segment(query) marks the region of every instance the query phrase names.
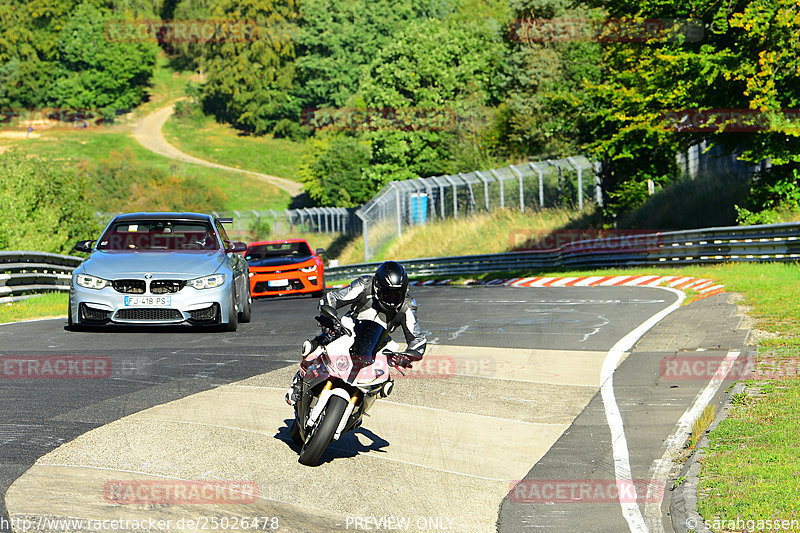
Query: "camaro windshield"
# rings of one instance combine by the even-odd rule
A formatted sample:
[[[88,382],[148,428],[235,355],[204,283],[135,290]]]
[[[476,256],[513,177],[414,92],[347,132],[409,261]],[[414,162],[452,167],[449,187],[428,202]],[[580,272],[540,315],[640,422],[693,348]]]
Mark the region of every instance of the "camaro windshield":
[[[290,242],[288,243],[279,243],[255,245],[249,247],[246,254],[246,260],[251,261],[256,261],[269,258],[280,257],[299,257],[313,255],[305,242]]]
[[[97,244],[97,250],[214,250],[218,248],[216,234],[210,223],[198,221],[162,220],[132,220],[114,224],[106,231]]]

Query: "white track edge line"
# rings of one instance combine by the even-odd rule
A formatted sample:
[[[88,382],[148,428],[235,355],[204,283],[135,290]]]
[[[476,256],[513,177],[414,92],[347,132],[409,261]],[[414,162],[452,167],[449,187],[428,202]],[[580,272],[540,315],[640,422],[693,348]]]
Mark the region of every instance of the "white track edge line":
[[[677,295],[677,301],[655,314],[626,335],[610,349],[603,363],[601,374],[601,394],[603,401],[606,418],[612,436],[612,449],[614,460],[615,477],[618,485],[622,482],[632,483],[632,479],[629,454],[622,418],[613,390],[613,374],[623,354],[631,349],[634,344],[651,328],[670,313],[679,308],[686,296],[681,290],[664,287],[658,288],[669,291]],[[648,531],[641,511],[637,503],[638,498],[633,487],[634,495],[633,502],[620,502],[622,513],[629,526],[630,531],[636,533],[644,533]]]
[[[665,450],[661,458],[654,461],[645,505],[644,516],[650,531],[654,533],[662,533],[664,530],[662,521],[661,500],[656,501],[653,493],[654,483],[660,484],[662,496],[664,492],[664,487],[675,456],[682,447],[691,432],[694,421],[698,419],[706,407],[710,402],[729,373],[735,361],[740,355],[740,351],[730,351],[720,365],[705,388],[697,395],[694,403],[686,410],[678,421],[674,431],[664,442]]]

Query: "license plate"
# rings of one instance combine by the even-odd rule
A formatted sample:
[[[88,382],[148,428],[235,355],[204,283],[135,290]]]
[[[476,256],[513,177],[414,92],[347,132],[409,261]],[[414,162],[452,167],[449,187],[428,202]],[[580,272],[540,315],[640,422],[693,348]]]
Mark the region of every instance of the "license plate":
[[[271,287],[284,287],[289,285],[289,280],[285,279],[280,279],[282,280],[269,280],[268,282],[268,286]]]
[[[132,307],[147,306],[147,307],[158,306],[171,306],[171,296],[152,296],[134,297],[126,296],[124,300],[124,305]]]

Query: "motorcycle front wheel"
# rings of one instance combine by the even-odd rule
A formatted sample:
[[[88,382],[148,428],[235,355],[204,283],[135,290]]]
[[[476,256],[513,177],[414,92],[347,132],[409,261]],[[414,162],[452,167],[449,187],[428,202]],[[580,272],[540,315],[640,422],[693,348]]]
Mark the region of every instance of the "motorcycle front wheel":
[[[307,466],[316,466],[325,450],[332,441],[338,426],[346,409],[348,402],[339,396],[331,396],[329,401],[312,431],[302,448],[299,459],[300,463]]]
[[[292,421],[289,431],[290,437],[295,444],[300,445],[304,444],[300,431],[299,425],[296,419]]]

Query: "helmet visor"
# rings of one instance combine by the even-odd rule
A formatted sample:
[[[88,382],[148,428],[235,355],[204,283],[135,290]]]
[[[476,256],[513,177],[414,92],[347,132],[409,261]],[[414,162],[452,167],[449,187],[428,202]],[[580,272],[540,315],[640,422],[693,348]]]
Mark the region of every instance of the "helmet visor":
[[[379,287],[377,291],[377,296],[380,302],[389,307],[396,308],[400,306],[405,297],[405,291],[403,287]]]

